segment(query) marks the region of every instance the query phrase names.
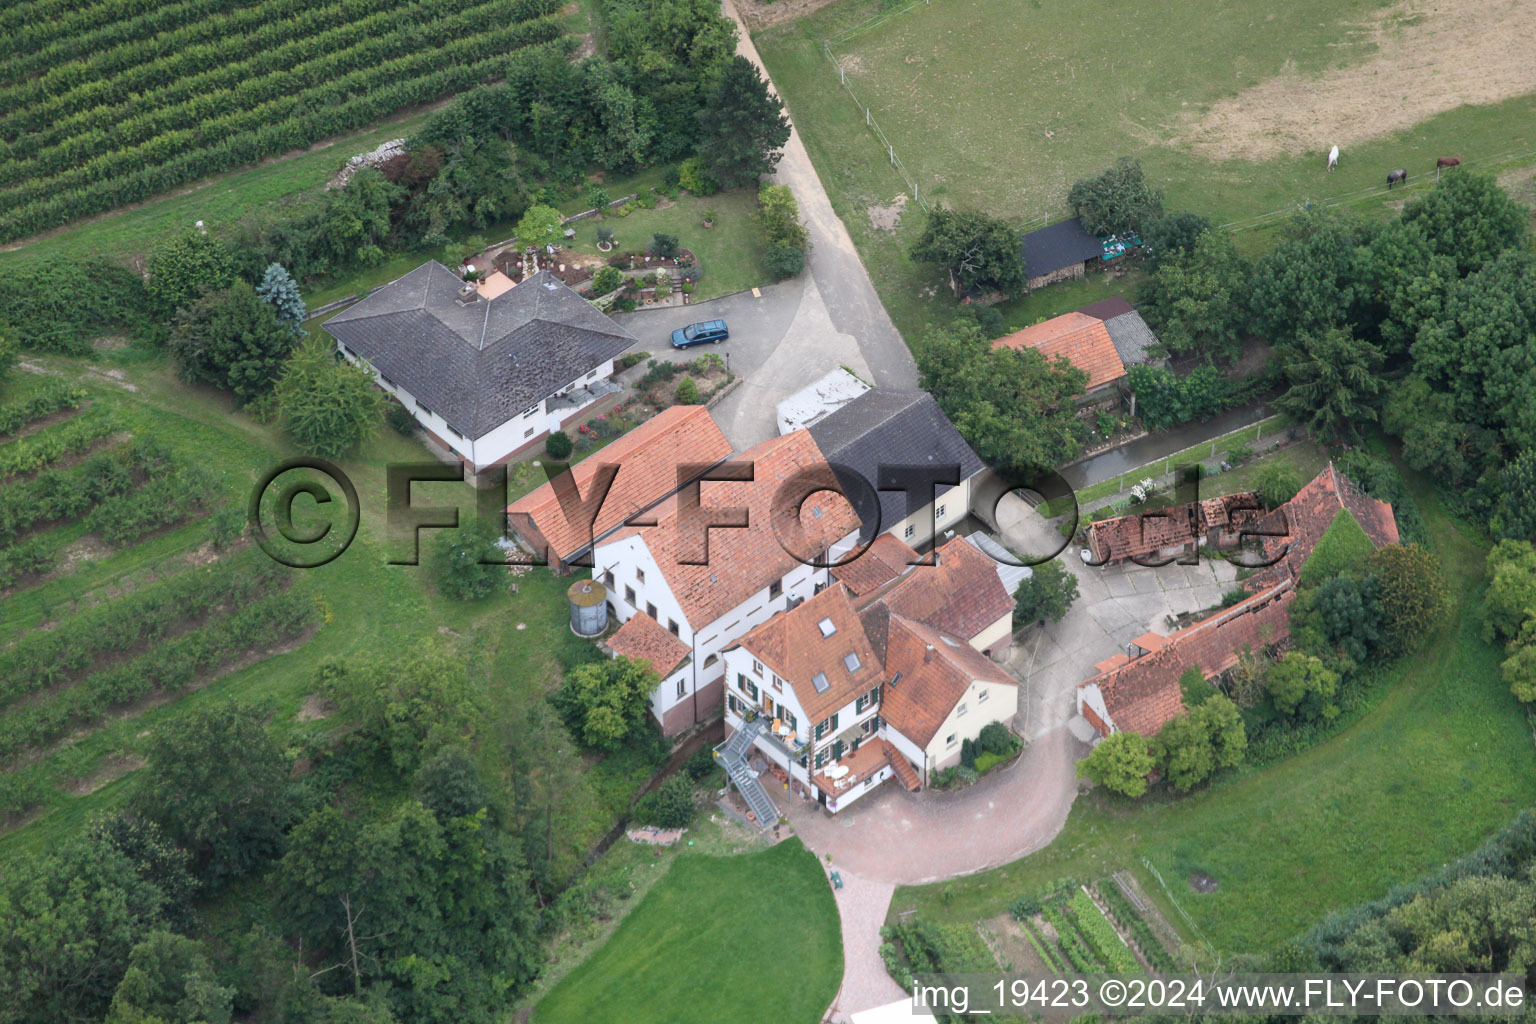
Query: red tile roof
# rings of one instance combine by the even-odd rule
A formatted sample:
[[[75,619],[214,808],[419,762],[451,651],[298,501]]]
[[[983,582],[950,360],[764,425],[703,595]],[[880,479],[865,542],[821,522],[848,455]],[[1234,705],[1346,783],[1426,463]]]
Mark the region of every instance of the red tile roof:
[[[813,724],[879,685],[883,677],[881,661],[865,632],[844,587],[835,584],[789,611],[779,613],[747,634],[739,644],[792,685],[799,703]],[[827,688],[819,693],[812,680],[819,673],[825,675]],[[850,672],[845,659],[850,654],[857,656],[859,667]],[[819,623],[829,620],[834,631],[825,635]]]
[[[831,570],[833,577],[846,585],[856,597],[865,595],[901,576],[919,559],[918,553],[897,536],[882,532],[858,558]]]
[[[704,481],[700,486],[700,507],[705,510],[746,509],[746,527],[704,529],[692,522],[679,523],[677,496],[671,496],[653,510],[656,526],[626,526],[612,535],[611,541],[640,535],[693,628],[706,626],[803,564],[786,547],[808,558],[855,532],[861,524],[855,510],[841,494],[837,481],[808,431],[802,430],[763,442],[731,458],[731,464],[744,463],[752,466],[752,481]],[[776,495],[782,503],[806,491],[804,486],[779,491],[789,479],[825,481],[825,487],[814,492],[800,505],[798,522],[790,517],[794,510],[783,506],[775,519],[773,505]],[[684,559],[697,559],[708,564],[684,564]]]
[[[993,342],[993,348],[1006,347],[1016,349],[1033,348],[1049,360],[1061,355],[1089,375],[1087,390],[1091,391],[1124,377],[1126,372],[1123,364],[1103,321],[1080,312],[1071,312],[1015,332]]]
[[[1391,506],[1366,494],[1330,463],[1289,501],[1259,520],[1257,528],[1277,535],[1261,540],[1266,557],[1277,560],[1258,571],[1245,582],[1249,590],[1257,591],[1285,579],[1296,579],[1304,563],[1341,509],[1347,509],[1376,548],[1399,542],[1399,535]]]
[[[1006,590],[991,559],[961,537],[957,537],[936,550],[938,565],[919,565],[885,588],[866,595],[863,603],[882,601],[895,613],[932,626],[950,634],[970,640],[1013,610],[1013,598]]]
[[[665,677],[682,664],[691,654],[688,646],[643,611],[632,616],[607,642],[608,648],[616,655],[647,661],[660,676]]]
[[[1097,685],[1115,729],[1151,737],[1184,710],[1179,679],[1191,667],[1197,666],[1208,679],[1234,666],[1244,648],[1258,651],[1288,637],[1288,608],[1294,597],[1293,583],[1287,580],[1164,638],[1154,635],[1137,639],[1144,649],[1153,638],[1164,642],[1143,656],[1122,661],[1123,654],[1100,663],[1101,672],[1078,686]]]
[[[974,680],[1018,686],[1017,680],[963,640],[898,614],[889,614],[885,648],[886,683],[880,714],[891,726],[918,745],[926,748]]]
[[[1098,562],[1109,562],[1146,556],[1166,549],[1193,543],[1212,529],[1228,527],[1235,520],[1241,522],[1245,514],[1256,520],[1262,507],[1251,491],[1168,507],[1149,513],[1138,513],[1091,522],[1087,529],[1089,547]]]
[[[678,487],[677,466],[687,463],[713,464],[731,454],[731,446],[704,406],[675,406],[665,410],[572,467],[571,473],[583,499],[591,497],[590,486],[600,466],[617,464],[620,468],[589,532],[566,518],[552,484],[545,483],[507,508],[513,527],[526,535],[535,531],[548,544],[554,557],[564,561],[622,523],[627,517],[672,493]]]

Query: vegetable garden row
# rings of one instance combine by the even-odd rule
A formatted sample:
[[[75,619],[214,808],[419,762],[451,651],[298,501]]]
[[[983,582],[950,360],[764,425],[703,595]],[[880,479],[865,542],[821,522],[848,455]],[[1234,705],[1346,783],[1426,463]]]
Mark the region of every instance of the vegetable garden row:
[[[1141,964],[1132,948],[1132,944],[1155,971],[1172,971],[1175,963],[1164,945],[1156,938],[1144,917],[1135,910],[1112,880],[1096,883],[1091,891],[1071,880],[1064,880],[1047,887],[1040,895],[1018,899],[1010,912],[1042,960],[1056,973],[1124,973],[1141,971]]]
[[[53,68],[0,93],[0,194],[0,239],[8,240],[144,198],[171,187],[364,126],[391,112],[503,75],[508,58],[523,48],[544,44],[565,47],[554,0],[432,0],[384,5],[346,0],[310,10],[283,0],[268,0],[276,17],[240,22],[245,34],[217,35],[187,46],[206,30],[192,23],[148,39],[125,40],[114,47],[136,55],[114,73],[111,49]],[[0,63],[0,80],[16,81],[19,55]],[[126,17],[142,12],[140,5],[108,3]]]

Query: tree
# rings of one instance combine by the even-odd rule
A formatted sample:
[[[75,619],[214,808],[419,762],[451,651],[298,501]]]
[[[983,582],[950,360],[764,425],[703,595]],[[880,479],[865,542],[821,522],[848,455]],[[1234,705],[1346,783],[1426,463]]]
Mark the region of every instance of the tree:
[[[679,383],[676,389],[675,395],[677,403],[688,405],[697,404],[700,396],[697,385],[691,376],[685,375]]]
[[[1380,604],[1385,613],[1385,629],[1395,653],[1404,653],[1416,649],[1431,635],[1442,619],[1447,606],[1448,597],[1437,558],[1426,549],[1417,545],[1388,544],[1366,558],[1365,570],[1378,581]]]
[[[616,750],[645,729],[651,694],[660,679],[647,662],[621,657],[578,666],[567,672],[564,684],[550,699],[584,745],[601,750]]]
[[[1272,459],[1262,463],[1255,476],[1254,491],[1266,508],[1271,509],[1276,508],[1293,498],[1303,485],[1300,475],[1290,463]]]
[[[337,704],[342,715],[357,726],[355,736],[385,756],[397,772],[410,773],[443,746],[458,742],[471,735],[483,709],[480,691],[472,683],[465,665],[445,644],[426,640],[397,652],[357,655],[347,660],[329,659],[320,664],[316,683],[320,692]]]
[[[1137,400],[1137,412],[1148,429],[1161,429],[1194,420],[1206,420],[1230,407],[1241,392],[1211,363],[1203,362],[1180,375],[1167,367],[1137,364],[1128,368],[1127,381]]]
[[[279,320],[291,326],[297,334],[303,335],[303,323],[306,317],[306,307],[297,284],[287,270],[279,263],[271,263],[265,269],[261,283],[256,290],[258,295],[273,306]]]
[[[237,282],[234,261],[229,249],[218,239],[196,230],[191,230],[168,237],[156,245],[149,257],[147,290],[151,299],[163,314],[171,314],[191,304],[204,290],[224,290]]]
[[[1409,202],[1403,209],[1401,220],[1404,225],[1415,230],[1429,243],[1432,252],[1452,258],[1458,275],[1464,277],[1478,271],[1498,254],[1521,247],[1527,232],[1528,212],[1497,185],[1494,176],[1459,172],[1444,176],[1433,190]]]
[[[1536,616],[1536,549],[1531,543],[1511,540],[1502,540],[1495,544],[1486,561],[1489,583],[1485,603],[1486,626],[1485,639],[1491,642],[1497,637],[1512,640],[1519,636],[1524,623]]]
[[[1322,209],[1295,215],[1281,240],[1254,264],[1247,300],[1254,329],[1279,345],[1325,334],[1352,320],[1351,313],[1363,297],[1363,284],[1357,249],[1359,242],[1351,224],[1336,214]]]
[[[132,949],[127,970],[118,986],[106,1017],[106,1024],[227,1024],[231,1020],[233,990],[217,984],[214,970],[200,942],[165,930],[155,930]]]
[[[1149,222],[1140,232],[1143,242],[1141,251],[1153,269],[1166,257],[1176,252],[1193,249],[1200,237],[1212,228],[1211,221],[1201,216],[1188,211],[1165,215]]]
[[[923,233],[908,252],[913,261],[937,264],[950,272],[963,288],[990,292],[997,291],[1014,298],[1024,290],[1028,275],[1022,259],[1020,233],[1006,221],[977,211],[956,211],[937,206],[930,214]]]
[[[311,346],[290,358],[275,389],[277,404],[287,430],[303,451],[326,458],[338,458],[356,449],[363,441],[376,434],[385,403],[370,371],[345,360],[338,361],[327,347]]]
[[[1383,357],[1379,349],[1368,342],[1354,337],[1348,328],[1330,327],[1320,335],[1303,335],[1281,352],[1285,373],[1290,383],[1289,389],[1275,401],[1276,407],[1298,421],[1305,422],[1311,431],[1326,442],[1358,439],[1359,425],[1376,421],[1377,416],[1373,402],[1384,386],[1378,374]]]
[[[168,839],[190,853],[192,871],[206,884],[214,885],[242,876],[281,852],[284,829],[294,813],[287,758],[264,729],[265,713],[252,705],[232,703],[190,709],[154,731],[145,746],[147,766],[137,774],[128,805],[137,815],[158,825]]]
[[[971,446],[987,463],[1008,473],[1027,474],[1053,467],[1072,458],[1081,450],[1085,428],[1077,416],[1074,399],[1086,386],[1087,374],[1062,358],[1050,363],[1034,349],[993,348],[975,324],[958,321],[947,328],[931,328],[916,353],[923,388],[928,389]]]
[[[1016,630],[1035,622],[1049,619],[1054,622],[1060,622],[1079,595],[1078,580],[1057,558],[1031,567],[1031,574],[1019,584],[1014,596],[1013,626]]]
[[[136,941],[161,923],[165,896],[155,885],[141,877],[129,860],[111,844],[75,839],[46,854],[14,856],[0,875],[0,1001],[6,1020],[24,1024],[54,1024],[59,1021],[100,1019],[107,1009]]]
[[[1182,249],[1161,259],[1154,274],[1145,281],[1139,299],[1140,309],[1165,348],[1175,355],[1196,354],[1234,358],[1240,354],[1247,313],[1244,303],[1248,273],[1227,232],[1208,231],[1200,235],[1192,249]]]
[[[1519,453],[1500,473],[1500,496],[1490,527],[1495,538],[1536,541],[1536,449],[1528,449]]]
[[[1291,612],[1292,632],[1298,647],[1306,647],[1310,653],[1336,655],[1344,660],[1343,669],[1350,671],[1367,660],[1385,641],[1384,618],[1374,577],[1345,574],[1329,578],[1313,590],[1302,592]],[[1305,644],[1300,640],[1304,636],[1316,642]]]
[[[119,810],[91,819],[83,833],[85,841],[106,845],[123,856],[141,879],[155,886],[164,896],[160,914],[168,924],[177,928],[185,928],[192,923],[193,899],[199,885],[188,869],[188,853],[168,840],[163,831],[153,822],[123,810]]]
[[[787,185],[765,184],[759,188],[756,221],[770,243],[780,243],[802,248],[808,243],[806,230],[800,219],[798,204],[791,189]]]
[[[1207,780],[1218,768],[1234,766],[1241,762],[1247,747],[1246,731],[1241,715],[1235,704],[1223,694],[1214,693],[1195,708],[1167,722],[1157,734],[1152,743],[1153,756],[1176,791],[1184,792]]]
[[[741,187],[755,184],[760,177],[772,172],[790,135],[790,126],[780,101],[770,93],[757,68],[743,56],[732,54],[717,74],[699,118],[700,138],[698,149],[709,175],[725,188]]]
[[[183,309],[169,343],[178,363],[178,373],[187,382],[202,382],[232,392],[240,406],[272,390],[296,341],[295,333],[277,318],[275,311],[248,285],[242,282],[221,291],[206,292]]]
[[[277,881],[282,915],[321,963],[338,968],[356,993],[381,990],[399,1020],[435,1024],[489,1024],[504,1017],[509,1004],[534,978],[539,956],[536,916],[521,852],[514,841],[480,815],[441,819],[416,801],[406,801],[385,818],[353,822],[334,806],[320,809],[295,829]]]
[[[1148,789],[1148,778],[1156,766],[1147,740],[1137,733],[1115,732],[1101,740],[1087,757],[1079,761],[1076,768],[1077,778],[1085,777],[1115,793],[1134,798],[1142,797]]]
[[[472,817],[491,807],[491,799],[482,781],[478,767],[473,758],[462,745],[445,746],[424,763],[415,776],[415,786],[420,795],[421,802],[443,822],[456,818]]]
[[[1523,703],[1536,703],[1536,635],[1529,635],[1525,641],[1511,645],[1511,653],[1501,665],[1502,677],[1515,697]],[[1526,634],[1536,634],[1536,630],[1528,629]]]
[[[1335,718],[1339,710],[1333,699],[1337,691],[1339,676],[1325,666],[1320,658],[1292,650],[1270,667],[1265,679],[1265,689],[1274,705],[1282,714],[1312,720]]]
[[[1110,167],[1096,175],[1075,181],[1068,194],[1068,204],[1088,232],[1098,236],[1137,232],[1163,215],[1162,194],[1147,182],[1138,160],[1123,155]]]
[[[541,247],[555,244],[562,236],[563,219],[559,211],[547,205],[533,205],[526,210],[516,226],[515,233],[523,248]]]
[[[546,452],[552,460],[563,461],[569,458],[574,448],[574,444],[570,436],[563,431],[552,431],[546,439],[545,446]]]
[[[477,600],[490,596],[506,579],[506,556],[498,544],[499,536],[493,528],[477,521],[472,525],[443,533],[436,539],[435,578],[441,592],[454,600],[463,601]]]
[[[1234,767],[1242,762],[1247,750],[1246,727],[1236,704],[1223,694],[1215,692],[1190,712],[1203,727],[1210,738],[1217,766],[1223,768]]]

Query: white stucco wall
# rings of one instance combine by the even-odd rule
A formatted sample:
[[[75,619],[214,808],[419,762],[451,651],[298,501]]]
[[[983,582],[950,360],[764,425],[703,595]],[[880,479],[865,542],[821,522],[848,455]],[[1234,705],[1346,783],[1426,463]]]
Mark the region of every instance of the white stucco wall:
[[[974,740],[985,726],[993,722],[1009,722],[1018,711],[1018,685],[973,680],[964,697],[957,701],[928,745],[926,753],[932,768],[945,768],[959,761],[964,741],[968,739]],[[952,745],[946,741],[951,734],[956,738]],[[959,713],[962,706],[966,709],[964,714]]]

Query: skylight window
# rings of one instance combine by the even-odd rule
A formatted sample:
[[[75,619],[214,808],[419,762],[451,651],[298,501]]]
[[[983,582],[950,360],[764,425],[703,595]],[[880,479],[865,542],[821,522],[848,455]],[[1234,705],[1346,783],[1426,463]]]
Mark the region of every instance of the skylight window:
[[[856,672],[861,668],[861,663],[856,653],[850,652],[843,658],[845,666],[850,673]]]
[[[837,631],[834,622],[829,618],[824,618],[818,622],[818,627],[823,637],[828,637],[832,635]]]
[[[829,688],[829,681],[824,673],[818,672],[813,676],[812,681],[815,690],[818,694],[826,692]]]

